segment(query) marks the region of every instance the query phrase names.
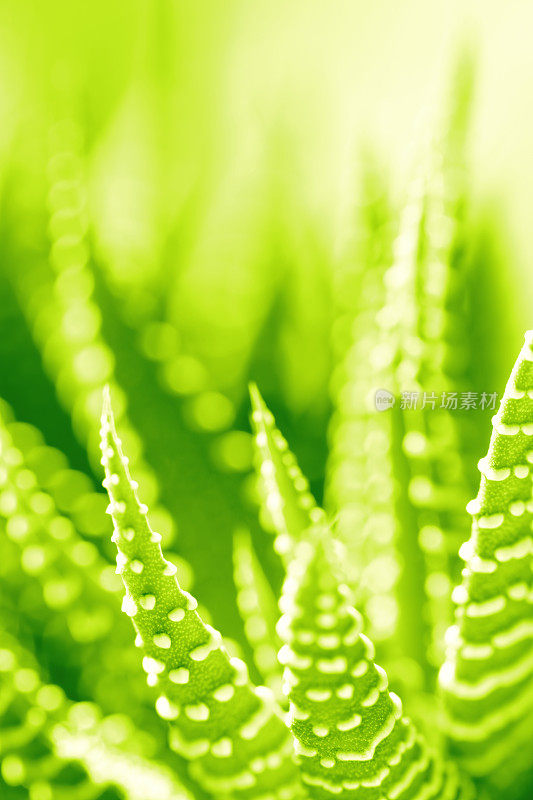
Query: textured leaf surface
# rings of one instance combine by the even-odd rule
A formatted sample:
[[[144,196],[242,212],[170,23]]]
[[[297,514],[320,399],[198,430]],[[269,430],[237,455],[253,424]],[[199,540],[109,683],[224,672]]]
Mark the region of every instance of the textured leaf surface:
[[[345,585],[339,583],[338,572],[332,564],[331,543],[321,540],[314,546],[304,542],[289,570],[282,602],[283,615],[278,628],[288,643],[279,654],[286,666],[286,679],[290,702],[291,729],[299,743],[297,748],[304,782],[308,785],[312,796],[320,800],[334,796],[344,798],[436,799],[472,797],[470,791],[463,788],[455,768],[442,762],[430,749],[408,718],[404,717],[400,699],[388,689],[387,674],[374,661],[374,646],[362,632],[362,620],[351,604],[351,593]]]
[[[448,714],[448,731],[457,752],[474,774],[485,774],[519,753],[522,742],[527,748],[532,736],[533,681],[532,546],[533,505],[531,467],[533,459],[533,333],[529,331],[506,387],[500,408],[493,420],[493,429],[487,455],[479,463],[481,478],[479,493],[467,508],[473,516],[471,537],[460,550],[465,563],[462,582],[454,591],[454,599],[457,604],[456,625],[449,630],[447,659],[439,675]]]
[[[163,556],[160,546],[160,535],[152,531],[147,520],[147,507],[139,502],[114,426],[110,404],[107,398],[102,419],[102,458],[106,471],[105,483],[110,496],[110,509],[115,525],[114,538],[118,547],[117,566],[127,589],[123,609],[130,616],[137,631],[137,644],[144,652],[143,663],[150,685],[157,686],[160,693],[156,701],[157,712],[171,724],[169,742],[172,749],[194,762],[193,776],[206,788],[221,797],[254,798],[272,794],[289,798],[302,796],[293,760],[291,739],[269,690],[251,686],[244,663],[228,657],[219,633],[202,621],[197,612],[197,600],[180,588],[175,576],[175,569]]]

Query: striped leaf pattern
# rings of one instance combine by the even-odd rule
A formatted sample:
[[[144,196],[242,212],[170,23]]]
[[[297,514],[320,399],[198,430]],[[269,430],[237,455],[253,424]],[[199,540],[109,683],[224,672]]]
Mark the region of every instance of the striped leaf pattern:
[[[454,750],[474,774],[487,774],[519,753],[523,744],[531,757],[533,692],[532,535],[533,508],[531,467],[533,460],[533,332],[529,331],[507,384],[499,410],[493,419],[493,430],[487,455],[478,462],[481,475],[479,494],[467,507],[473,518],[471,538],[463,545],[460,553],[465,562],[462,581],[453,594],[457,607],[455,625],[449,629],[447,659],[440,672],[440,681],[448,716],[448,731]]]
[[[279,654],[285,666],[286,689],[289,695],[291,729],[296,739],[303,779],[312,797],[321,800],[332,797],[360,799],[369,798],[448,800],[471,797],[470,790],[464,787],[455,768],[443,762],[429,747],[403,712],[401,699],[388,689],[387,673],[374,662],[373,644],[362,632],[362,618],[351,604],[351,594],[347,586],[339,583],[339,571],[331,552],[331,539],[302,544],[289,570],[281,605],[284,612],[279,624],[280,632],[287,643]]]

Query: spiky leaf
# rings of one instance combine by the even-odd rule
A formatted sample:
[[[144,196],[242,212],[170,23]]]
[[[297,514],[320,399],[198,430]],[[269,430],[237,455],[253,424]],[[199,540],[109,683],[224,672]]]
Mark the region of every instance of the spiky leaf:
[[[255,384],[250,384],[252,407],[251,419],[255,437],[257,470],[264,487],[264,505],[267,513],[272,519],[277,537],[275,545],[277,552],[285,555],[289,554],[293,545],[311,527],[324,518],[324,513],[317,505],[309,489],[308,481],[303,475],[281,432],[276,428],[274,417],[267,407]]]
[[[170,747],[193,763],[193,774],[200,784],[220,797],[250,799],[281,790],[289,798],[301,796],[301,789],[291,755],[292,743],[270,691],[250,684],[244,662],[228,657],[219,632],[204,623],[197,612],[197,600],[181,589],[175,576],[175,568],[163,556],[160,546],[160,535],[152,531],[147,519],[147,507],[140,503],[115,428],[110,402],[107,395],[102,416],[102,459],[106,472],[105,484],[110,496],[110,509],[115,525],[114,539],[118,547],[117,565],[126,589],[123,609],[131,618],[137,633],[136,643],[142,650],[149,683],[160,691],[155,705],[160,716],[170,722]]]
[[[362,619],[351,605],[351,595],[348,587],[339,583],[331,553],[331,541],[318,540],[316,544],[302,543],[289,572],[282,601],[283,616],[280,622],[280,632],[287,642],[279,657],[287,664],[286,678],[290,701],[291,729],[297,740],[302,776],[313,797],[322,800],[336,796],[340,798],[402,798],[433,799],[470,797],[469,792],[463,788],[456,770],[434,754],[408,718],[403,717],[401,700],[388,689],[388,680],[385,671],[375,663],[373,645],[362,632]]]
[[[529,742],[532,734],[533,685],[532,554],[532,532],[533,510],[531,465],[533,461],[533,332],[529,331],[507,384],[499,410],[493,420],[493,428],[487,456],[479,461],[481,476],[479,494],[467,507],[473,518],[471,536],[460,551],[466,563],[462,582],[453,592],[457,604],[456,625],[449,630],[447,659],[440,673],[440,684],[444,694],[448,715],[448,731],[456,751],[474,774],[487,774],[520,752],[520,744]]]

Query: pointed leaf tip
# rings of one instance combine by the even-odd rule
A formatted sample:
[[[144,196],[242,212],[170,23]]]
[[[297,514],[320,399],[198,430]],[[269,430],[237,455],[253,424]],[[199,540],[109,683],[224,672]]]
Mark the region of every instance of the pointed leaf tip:
[[[251,400],[252,408],[255,410],[263,410],[265,405],[262,397],[257,385],[253,380],[249,384],[249,391]]]
[[[105,384],[102,391],[102,417],[112,417],[113,413],[112,408],[109,384]]]

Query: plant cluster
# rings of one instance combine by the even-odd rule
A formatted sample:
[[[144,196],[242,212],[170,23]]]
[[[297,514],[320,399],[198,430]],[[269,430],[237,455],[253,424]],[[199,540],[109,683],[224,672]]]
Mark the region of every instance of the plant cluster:
[[[479,461],[480,483],[473,466],[486,445],[489,409],[474,413],[445,400],[496,389],[498,347],[509,359],[502,304],[478,297],[490,284],[488,245],[472,219],[466,153],[472,78],[470,61],[462,61],[439,135],[419,144],[409,188],[399,203],[373,157],[366,153],[339,257],[311,218],[304,224],[278,201],[283,192],[265,167],[261,187],[233,196],[199,220],[194,195],[172,225],[160,209],[161,241],[123,237],[126,218],[95,219],[90,200],[98,160],[77,103],[69,93],[56,93],[52,121],[17,137],[3,176],[4,212],[0,235],[0,312],[3,377],[0,413],[0,797],[10,800],[464,800],[529,800],[533,783],[533,631],[531,575],[533,564],[533,333],[529,331],[494,414],[487,455]],[[150,204],[142,181],[134,200],[145,211]]]

